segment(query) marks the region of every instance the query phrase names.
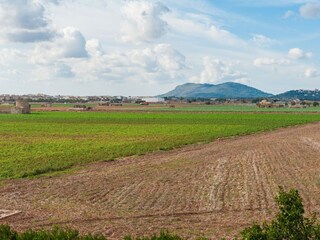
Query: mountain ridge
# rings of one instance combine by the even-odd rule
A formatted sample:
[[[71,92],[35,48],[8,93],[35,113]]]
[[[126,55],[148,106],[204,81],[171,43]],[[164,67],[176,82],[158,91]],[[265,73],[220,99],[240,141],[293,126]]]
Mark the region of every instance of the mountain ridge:
[[[275,97],[282,99],[295,99],[306,100],[310,100],[319,101],[320,99],[320,90],[317,89],[313,90],[305,90],[299,89],[301,90],[290,90],[280,94],[276,95]]]
[[[159,97],[173,97],[196,98],[253,98],[272,97],[274,94],[267,93],[260,90],[243,84],[232,82],[225,82],[227,83],[215,84],[217,85],[205,83],[204,84],[198,83],[187,83],[180,85],[178,85],[175,89],[164,94],[159,95]]]

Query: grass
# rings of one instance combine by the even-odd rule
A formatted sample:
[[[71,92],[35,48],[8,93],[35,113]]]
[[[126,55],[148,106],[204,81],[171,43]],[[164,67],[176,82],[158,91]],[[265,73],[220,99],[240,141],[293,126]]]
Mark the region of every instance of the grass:
[[[30,229],[26,231],[22,232],[18,232],[14,230],[8,225],[0,225],[0,239],[3,240],[106,240],[107,238],[100,234],[94,235],[92,234],[80,235],[78,231],[73,229],[69,228],[64,229],[59,227],[55,227],[50,230],[39,229],[41,230],[34,230]],[[158,235],[154,234],[149,237],[140,237],[136,238],[129,236],[122,238],[125,240],[183,240],[183,238],[165,231],[163,231]],[[205,240],[204,238],[201,239]]]
[[[157,150],[166,150],[188,144],[199,142],[208,142],[218,138],[248,134],[294,125],[320,121],[320,114],[275,114],[218,113],[220,114],[198,113],[122,113],[112,112],[108,113],[90,112],[51,112],[47,113],[35,113],[28,115],[16,115],[4,114],[0,115],[0,179],[30,177],[61,171],[65,171],[74,166],[97,161],[109,161],[120,157],[132,155],[140,155]]]
[[[122,109],[129,110],[143,110],[147,111],[176,112],[279,112],[292,113],[311,112],[315,112],[320,113],[320,107],[295,108],[291,108],[287,107],[283,108],[259,108],[254,105],[244,105],[246,104],[240,105],[205,105],[187,104],[183,105],[179,104],[174,108],[169,108],[168,106],[160,105],[149,105],[152,107],[143,107],[139,106],[132,108],[125,108],[126,106],[125,104]],[[118,109],[121,110],[121,108]]]
[[[70,108],[76,105],[84,105],[88,107],[94,107],[98,104],[90,103],[54,103],[53,102],[52,107],[63,107]],[[44,104],[36,103],[31,103],[31,107],[34,108],[38,108],[42,106]]]
[[[182,104],[178,103],[175,108],[170,108],[169,105],[161,104],[151,104],[148,106],[141,106],[137,104],[125,103],[123,106],[115,108],[109,108],[114,111],[118,110],[123,111],[137,111],[160,112],[271,112],[300,113],[309,112],[320,113],[320,107],[295,108],[291,108],[287,107],[283,108],[259,108],[254,104],[244,104],[222,105],[215,105],[193,104]],[[68,108],[72,107],[77,104],[70,104],[56,103],[51,106],[56,107],[63,107]],[[79,105],[85,105],[89,107],[94,107],[98,105],[94,103],[85,103]],[[32,108],[36,108],[41,107],[41,104],[32,104]]]

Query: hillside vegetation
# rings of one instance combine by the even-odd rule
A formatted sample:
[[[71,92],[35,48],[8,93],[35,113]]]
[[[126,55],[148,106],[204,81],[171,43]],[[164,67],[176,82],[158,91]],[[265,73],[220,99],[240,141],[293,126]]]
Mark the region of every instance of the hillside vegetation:
[[[195,98],[250,98],[267,97],[271,97],[273,94],[266,93],[255,88],[247,86],[243,84],[231,82],[224,83],[215,85],[211,84],[204,84],[188,83],[178,86],[173,90],[160,96],[165,97],[174,97]]]

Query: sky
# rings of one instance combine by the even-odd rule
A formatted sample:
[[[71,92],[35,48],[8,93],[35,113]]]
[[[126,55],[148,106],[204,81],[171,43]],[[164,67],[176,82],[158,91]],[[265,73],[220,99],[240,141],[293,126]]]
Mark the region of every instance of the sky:
[[[311,89],[320,88],[320,0],[163,0],[159,1],[153,0],[0,0],[0,94],[32,94],[41,93],[53,95],[105,95],[150,96],[164,93],[185,82],[219,84],[226,82],[238,82],[275,94],[294,89]]]

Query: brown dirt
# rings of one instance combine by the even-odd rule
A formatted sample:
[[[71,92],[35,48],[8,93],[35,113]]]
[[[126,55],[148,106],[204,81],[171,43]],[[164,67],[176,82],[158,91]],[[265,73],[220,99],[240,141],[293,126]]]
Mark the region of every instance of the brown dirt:
[[[279,185],[289,188],[298,188],[302,196],[307,212],[320,212],[320,123],[303,126],[288,128],[266,133],[215,141],[209,144],[198,144],[167,152],[158,152],[139,157],[135,156],[110,162],[91,164],[74,173],[37,179],[9,180],[0,182],[0,208],[18,210],[22,213],[0,220],[0,224],[7,223],[18,229],[50,227],[54,225],[67,225],[78,229],[82,232],[101,232],[111,239],[118,239],[128,234],[141,235],[156,233],[163,229],[191,238],[206,236],[214,239],[234,236],[241,229],[255,221],[269,220],[275,212],[274,196],[277,192]]]

